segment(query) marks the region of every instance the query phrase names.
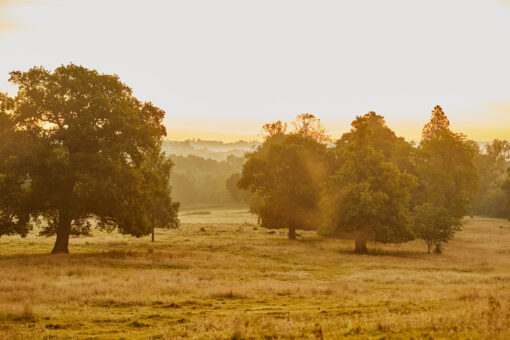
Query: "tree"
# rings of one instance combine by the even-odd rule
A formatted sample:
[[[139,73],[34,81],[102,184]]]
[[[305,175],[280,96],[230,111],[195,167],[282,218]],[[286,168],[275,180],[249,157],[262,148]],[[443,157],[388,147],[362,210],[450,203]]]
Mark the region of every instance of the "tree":
[[[355,238],[355,253],[367,253],[366,240],[373,240],[381,242],[402,242],[412,239],[412,233],[409,227],[409,209],[410,191],[415,184],[415,178],[405,172],[401,172],[394,164],[386,161],[382,153],[374,149],[371,139],[371,131],[368,117],[358,117],[353,122],[349,137],[344,139],[345,143],[342,143],[342,160],[340,168],[332,175],[325,191],[323,202],[324,222],[321,232],[327,235]]]
[[[478,184],[478,177],[474,162],[474,158],[477,151],[475,143],[468,140],[465,135],[452,132],[449,127],[449,121],[440,106],[436,106],[432,112],[432,117],[429,123],[424,127],[421,141],[417,151],[417,171],[420,183],[418,190],[418,200],[419,204],[429,203],[435,206],[447,208],[451,216],[459,219],[467,213],[476,192]]]
[[[318,217],[321,186],[327,178],[328,174],[327,155],[326,146],[310,136],[298,134],[279,134],[266,138],[265,142],[254,152],[247,154],[247,160],[243,167],[242,176],[239,182],[239,187],[250,191],[257,201],[256,206],[252,211],[258,213],[263,227],[274,228],[287,228],[289,232],[289,239],[296,239],[296,229],[308,229],[313,228],[317,221]]]
[[[424,240],[427,246],[427,252],[430,253],[433,245],[435,246],[435,253],[442,253],[442,244],[447,242],[453,238],[456,232],[460,230],[461,226],[459,220],[451,216],[447,208],[434,206],[429,203],[425,203],[425,204],[415,207],[413,215],[413,230],[416,236]]]
[[[144,168],[146,181],[144,188],[148,193],[149,201],[147,212],[152,229],[151,232],[151,241],[155,242],[155,228],[178,228],[180,224],[178,217],[179,202],[174,202],[170,199],[172,189],[170,183],[170,176],[173,165],[171,160],[158,151],[151,154],[145,159]]]
[[[2,131],[2,138],[21,142],[18,148],[1,145],[0,174],[0,196],[10,195],[6,188],[16,188],[19,200],[10,204],[1,201],[0,211],[23,212],[17,217],[11,218],[11,224],[16,224],[22,235],[30,226],[30,220],[40,222],[43,235],[57,235],[52,253],[68,253],[69,235],[87,233],[91,227],[91,218],[95,219],[98,228],[110,231],[116,228],[121,232],[139,237],[151,233],[154,221],[161,223],[162,215],[168,224],[176,224],[176,214],[160,213],[157,206],[177,208],[171,201],[168,187],[157,192],[154,188],[168,178],[163,172],[170,171],[170,165],[160,160],[155,168],[148,166],[152,157],[160,157],[161,140],[166,134],[162,121],[165,112],[148,102],[143,103],[133,97],[131,88],[120,82],[118,76],[100,74],[96,71],[72,64],[58,67],[53,73],[43,68],[33,68],[26,72],[11,72],[10,81],[20,89],[6,111],[5,105],[1,116],[7,116],[13,127],[8,133]]]
[[[503,185],[507,179],[507,169],[509,168],[510,150],[510,145],[507,141],[495,139],[493,142],[486,144],[484,152],[477,151],[475,158],[475,163],[479,178],[479,187],[474,202],[473,207],[474,213],[494,217],[506,217],[508,204]]]
[[[507,178],[505,182],[503,184],[501,188],[504,192],[505,204],[506,211],[505,212],[505,217],[510,220],[510,168],[508,169],[507,170]]]

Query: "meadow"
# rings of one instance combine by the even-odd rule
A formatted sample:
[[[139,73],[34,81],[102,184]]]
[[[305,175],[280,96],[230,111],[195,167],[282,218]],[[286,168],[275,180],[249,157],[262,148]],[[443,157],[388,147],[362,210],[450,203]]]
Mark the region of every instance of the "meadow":
[[[48,255],[55,238],[37,237],[34,232],[25,239],[16,236],[0,238],[0,339],[173,339],[177,338],[224,339],[350,338],[355,339],[480,339],[510,339],[510,222],[503,220],[477,217],[465,220],[464,228],[445,248],[443,254],[427,254],[424,242],[417,240],[400,245],[369,243],[370,255],[352,254],[353,241],[323,238],[312,231],[299,232],[302,237],[296,241],[289,241],[284,231],[271,231],[256,226],[256,219],[244,209],[210,209],[181,212],[182,227],[177,230],[156,230],[156,242],[150,243],[150,237],[139,238],[113,233],[94,232],[93,236],[70,239],[70,255]]]

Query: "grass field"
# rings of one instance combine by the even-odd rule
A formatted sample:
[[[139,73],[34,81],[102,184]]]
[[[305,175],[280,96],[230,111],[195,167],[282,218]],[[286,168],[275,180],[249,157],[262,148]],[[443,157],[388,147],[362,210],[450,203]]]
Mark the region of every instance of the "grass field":
[[[181,214],[182,226],[181,230],[157,230],[155,243],[150,243],[150,237],[138,239],[114,233],[110,234],[96,233],[91,237],[71,238],[70,255],[48,255],[54,240],[31,235],[26,239],[15,237],[0,237],[0,339],[46,338],[51,339],[105,339],[246,338],[315,338],[420,339],[463,338],[510,339],[510,223],[503,220],[476,218],[466,220],[465,227],[440,255],[428,255],[422,240],[399,245],[369,244],[370,255],[352,255],[353,242],[320,238],[313,232],[299,232],[305,237],[298,241],[288,241],[284,233],[269,234],[267,229],[255,229],[255,219],[244,210],[215,209],[210,211],[188,211]]]

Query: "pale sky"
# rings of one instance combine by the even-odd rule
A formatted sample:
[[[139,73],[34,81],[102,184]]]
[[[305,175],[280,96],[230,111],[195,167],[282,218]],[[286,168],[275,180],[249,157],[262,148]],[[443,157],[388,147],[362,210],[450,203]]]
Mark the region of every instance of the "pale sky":
[[[41,65],[50,69],[71,62],[106,73],[115,73],[132,88],[139,99],[149,100],[167,112],[165,122],[171,139],[199,137],[230,139],[255,137],[263,123],[279,120],[292,120],[298,113],[309,112],[317,115],[334,136],[346,131],[354,117],[372,110],[386,117],[388,123],[398,134],[416,140],[434,105],[441,105],[449,117],[454,129],[478,140],[498,138],[510,139],[510,0],[418,0],[285,1],[281,0],[183,1],[73,0],[0,0],[0,91],[14,95],[16,90],[8,84],[9,72]]]

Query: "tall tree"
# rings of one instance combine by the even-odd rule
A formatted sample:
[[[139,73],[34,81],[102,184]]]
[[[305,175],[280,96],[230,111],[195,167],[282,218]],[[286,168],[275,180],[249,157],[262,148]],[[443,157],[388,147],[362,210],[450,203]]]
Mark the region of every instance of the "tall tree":
[[[355,253],[367,253],[367,240],[373,240],[381,242],[402,242],[413,238],[409,226],[410,219],[409,210],[410,191],[415,184],[415,177],[399,170],[397,166],[385,160],[382,152],[375,150],[371,138],[370,117],[363,116],[353,121],[351,131],[341,144],[342,152],[341,166],[331,177],[323,198],[324,223],[321,232],[327,235],[332,235],[355,239]]]
[[[177,208],[171,201],[170,196],[157,193],[154,183],[160,183],[158,172],[170,171],[169,164],[148,168],[150,158],[160,154],[161,140],[166,134],[162,121],[164,112],[148,102],[144,103],[133,97],[131,89],[120,81],[117,76],[100,74],[95,71],[71,64],[59,67],[53,73],[43,68],[33,68],[26,72],[11,72],[10,81],[19,87],[17,95],[2,113],[14,125],[9,133],[2,132],[1,138],[24,142],[18,149],[0,145],[0,180],[1,198],[8,192],[5,188],[14,187],[23,194],[14,206],[23,213],[20,217],[11,218],[11,224],[17,224],[19,230],[29,229],[29,220],[44,221],[42,234],[57,236],[52,253],[67,253],[70,233],[87,233],[91,226],[90,219],[95,218],[99,228],[110,230],[117,228],[123,233],[139,236],[150,234],[154,222],[160,214],[154,212],[156,197],[166,202],[160,206]],[[0,211],[9,211],[13,206],[0,200]],[[175,224],[176,214],[163,215],[169,224]]]
[[[289,232],[289,239],[296,239],[296,229],[307,229],[315,227],[318,216],[318,206],[320,198],[321,186],[327,178],[329,170],[328,166],[326,145],[320,142],[312,136],[295,133],[288,134],[278,133],[267,137],[264,143],[254,152],[247,154],[247,160],[243,167],[242,176],[239,182],[239,187],[250,191],[257,200],[256,208],[254,212],[258,213],[263,227],[274,228],[287,228]]]
[[[449,121],[440,106],[433,108],[431,120],[424,127],[421,141],[417,151],[417,171],[420,181],[419,194],[419,203],[429,203],[438,207],[444,207],[450,212],[451,216],[459,219],[467,213],[476,192],[478,184],[478,177],[474,162],[474,158],[477,151],[475,144],[467,139],[465,135],[452,132],[449,127]]]

